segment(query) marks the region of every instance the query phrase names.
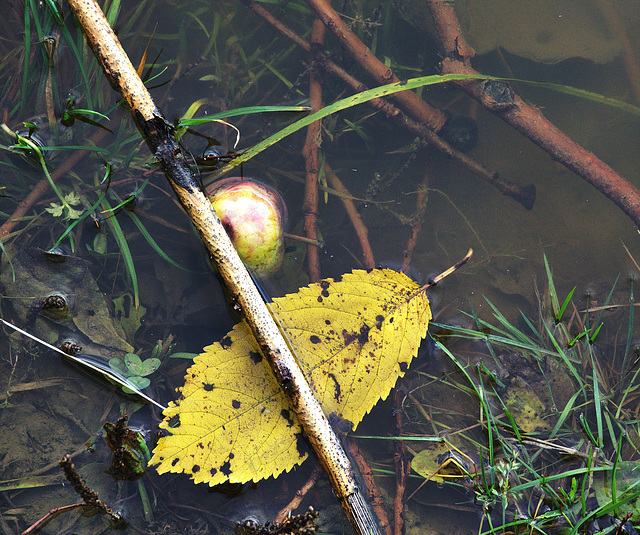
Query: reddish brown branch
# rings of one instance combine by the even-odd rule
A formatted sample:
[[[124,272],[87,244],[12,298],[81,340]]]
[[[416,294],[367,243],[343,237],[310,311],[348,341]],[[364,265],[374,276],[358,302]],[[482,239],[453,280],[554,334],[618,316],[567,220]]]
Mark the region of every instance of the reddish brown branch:
[[[527,104],[504,82],[490,80],[480,81],[457,81],[456,85],[546,151],[551,157],[579,175],[614,202],[633,220],[636,225],[640,227],[640,191],[594,155],[577,144],[545,118],[539,110]],[[446,57],[442,64],[442,73],[462,73],[480,75],[469,64],[470,56],[462,56],[462,53],[471,53],[459,27],[452,3],[446,0],[426,0],[438,29],[441,42],[450,47],[454,44],[455,48],[446,48],[444,52]]]
[[[413,252],[415,248],[419,234],[421,230],[422,224],[426,211],[428,195],[428,187],[430,174],[430,169],[426,169],[421,185],[419,187],[416,202],[416,207],[415,222],[412,226],[412,231],[403,255],[403,262],[401,271],[406,273],[411,262]]]
[[[318,155],[322,132],[322,120],[311,123],[308,127],[305,144],[303,150],[306,170],[305,191],[305,198],[303,206],[305,236],[313,240],[317,240],[318,200],[318,189],[319,161]],[[322,108],[322,88],[317,73],[312,69],[310,73],[310,100],[311,114]],[[320,278],[319,248],[314,245],[307,245],[307,266],[310,282],[318,282]],[[320,20],[315,19],[313,23],[311,38],[312,43],[322,45],[324,38],[324,26]]]
[[[366,488],[366,496],[374,511],[380,526],[385,535],[392,535],[391,527],[387,513],[385,508],[384,499],[375,481],[373,473],[359,447],[356,442],[348,437],[345,437],[346,447],[351,457],[357,466]]]
[[[504,194],[512,198],[521,204],[527,209],[531,209],[535,200],[535,187],[531,185],[523,187],[502,178],[494,171],[486,168],[476,161],[451,146],[426,126],[412,119],[387,100],[378,98],[368,101],[369,106],[385,114],[385,116],[422,138],[425,144],[432,146],[449,157],[457,161],[469,170]],[[336,76],[356,92],[362,92],[368,87],[333,62],[322,51],[314,50],[315,61],[327,72]],[[268,11],[258,3],[248,0],[247,4],[254,12],[262,17],[277,30],[309,53],[312,49],[310,44],[277,19]]]
[[[295,510],[299,507],[303,499],[314,486],[322,474],[322,470],[320,466],[316,466],[305,483],[296,493],[293,499],[282,509],[278,513],[274,519],[275,522],[281,523]]]
[[[368,230],[356,208],[349,192],[342,182],[331,168],[328,163],[325,163],[325,172],[329,183],[333,189],[345,195],[340,197],[350,218],[360,242],[364,258],[363,260],[364,266],[368,269],[374,269],[376,266],[372,250],[368,238]]]
[[[410,471],[410,463],[406,455],[406,449],[403,441],[399,440],[394,443],[395,450],[394,459],[396,478],[396,492],[394,500],[394,535],[404,535],[405,531],[404,509],[407,481]],[[403,394],[398,387],[395,387],[392,393],[394,410],[394,425],[396,436],[401,436],[403,433],[403,416],[401,408],[402,406]]]
[[[378,59],[364,43],[351,31],[338,14],[325,0],[307,0],[308,3],[327,27],[338,39],[341,44],[368,73],[380,84],[387,84],[401,81],[393,71]],[[439,131],[445,124],[447,117],[443,111],[431,107],[412,90],[396,93],[393,97],[399,105],[417,121],[426,125],[435,132]]]
[[[76,509],[81,508],[91,508],[92,506],[86,503],[78,503],[51,509],[48,513],[33,524],[27,529],[22,532],[21,535],[29,535],[38,532],[45,525],[56,517],[63,513]]]

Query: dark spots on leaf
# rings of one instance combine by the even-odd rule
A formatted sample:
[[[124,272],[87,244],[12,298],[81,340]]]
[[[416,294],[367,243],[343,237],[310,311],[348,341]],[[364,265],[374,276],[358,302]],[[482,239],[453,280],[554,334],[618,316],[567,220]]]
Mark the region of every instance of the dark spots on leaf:
[[[204,390],[209,392],[213,390],[214,388],[213,384],[203,383]]]
[[[400,362],[399,365],[400,369],[403,373],[407,371],[408,369],[408,364],[405,362]]]
[[[290,411],[286,409],[282,409],[281,412],[281,416],[287,421],[287,425],[289,428],[293,426],[293,421],[291,417]]]
[[[255,365],[262,361],[262,357],[261,353],[252,350],[249,352],[249,356]]]
[[[318,296],[317,301],[320,303],[324,302],[323,301],[322,297],[320,296]]]
[[[306,455],[307,451],[306,445],[305,441],[303,437],[300,433],[296,433],[296,448],[298,452],[300,458],[304,457]]]
[[[235,400],[232,400],[232,407],[235,409],[239,409],[241,405],[241,402],[237,400],[233,399]]]
[[[213,477],[217,472],[217,468],[211,468],[210,471],[210,473]]]
[[[324,280],[319,283],[321,288],[324,290],[326,290],[330,287],[330,283],[328,280]]]
[[[325,322],[326,325],[331,325],[331,321],[328,319],[326,319]]]
[[[341,391],[341,387],[337,379],[333,373],[328,373],[328,377],[332,379],[335,385],[335,392],[334,397],[337,402],[341,401],[340,400]]]
[[[349,345],[353,342],[358,338],[358,334],[356,333],[351,333],[343,329],[342,334],[344,341],[345,345]]]
[[[378,323],[382,323],[384,320],[384,316],[380,315],[377,315],[376,318],[375,318]]]
[[[172,467],[174,467],[178,464],[179,460],[179,458],[175,458],[175,460],[174,458],[171,464]]]
[[[230,453],[228,458],[231,460],[234,458],[234,454],[232,453]]]
[[[363,325],[360,330],[360,334],[358,336],[358,342],[362,345],[366,344],[368,342],[370,329],[367,325]]]
[[[200,442],[196,445],[201,449],[204,449],[204,446],[202,442]]]
[[[327,297],[329,297],[329,293],[328,290],[324,289],[323,291],[322,289],[321,295],[326,298]]]
[[[312,335],[310,338],[311,343],[316,344],[320,343],[321,340],[320,339],[317,335]]]
[[[337,283],[341,282],[342,278],[342,276],[336,276],[338,277],[333,277],[333,282]]]
[[[395,318],[391,317],[390,316],[389,321],[390,324],[393,323],[394,319]]]
[[[175,415],[169,419],[168,423],[171,428],[176,428],[180,426],[180,419],[179,415]]]
[[[194,473],[194,474],[200,471],[200,466],[198,465],[194,465],[192,468],[192,473]]]
[[[220,471],[226,476],[230,476],[232,472],[231,469],[230,463],[231,462],[227,461],[220,467]]]
[[[224,336],[220,342],[221,346],[226,349],[232,345],[232,341],[230,337],[228,336]]]

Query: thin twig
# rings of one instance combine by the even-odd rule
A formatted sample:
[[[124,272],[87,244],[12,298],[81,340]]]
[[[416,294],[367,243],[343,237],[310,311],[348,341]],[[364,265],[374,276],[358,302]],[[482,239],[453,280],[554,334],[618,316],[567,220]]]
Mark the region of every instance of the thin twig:
[[[401,81],[393,71],[376,57],[366,45],[353,33],[335,10],[330,6],[326,0],[307,0],[307,2],[327,27],[337,38],[341,44],[349,53],[379,84],[387,84]],[[437,132],[443,127],[447,119],[446,114],[441,110],[431,107],[413,91],[403,91],[395,94],[393,98],[408,113],[418,122],[427,124],[430,129]]]
[[[307,238],[317,240],[318,202],[319,198],[318,194],[319,160],[318,155],[322,137],[322,120],[311,123],[307,128],[306,140],[302,151],[305,161],[306,174],[305,189],[305,197],[303,206],[304,222],[304,230]],[[314,68],[310,70],[310,87],[309,92],[311,113],[314,113],[322,108],[322,88],[318,74]],[[319,248],[310,244],[307,248],[307,266],[310,282],[318,282],[320,278]],[[311,42],[317,46],[321,46],[324,40],[324,26],[319,19],[315,19],[312,26]]]
[[[357,210],[349,192],[328,163],[325,163],[325,171],[327,179],[332,188],[343,194],[340,198],[341,199],[350,218],[360,242],[364,258],[363,260],[364,266],[368,269],[374,269],[376,266],[373,253],[368,238],[368,230],[364,223],[360,214]]]
[[[426,169],[421,185],[419,186],[416,201],[416,209],[415,220],[411,230],[411,235],[409,239],[403,255],[403,262],[401,270],[402,272],[406,273],[411,262],[412,257],[422,225],[426,211],[428,195],[428,189],[430,173],[430,169]]]
[[[316,466],[307,480],[304,484],[295,494],[294,498],[283,508],[277,514],[274,519],[275,522],[282,523],[291,513],[299,507],[303,499],[314,486],[322,474],[321,466]]]

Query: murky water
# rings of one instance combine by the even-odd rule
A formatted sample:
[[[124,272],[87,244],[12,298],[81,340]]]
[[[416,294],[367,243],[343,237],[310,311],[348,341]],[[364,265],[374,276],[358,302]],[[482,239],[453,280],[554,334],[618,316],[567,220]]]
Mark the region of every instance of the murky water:
[[[429,293],[437,323],[473,327],[469,312],[496,325],[488,300],[514,325],[526,331],[520,310],[538,327],[539,311],[549,309],[544,254],[548,260],[560,303],[575,285],[572,330],[588,305],[603,304],[619,276],[609,304],[621,306],[605,312],[596,345],[603,389],[614,384],[628,338],[638,340],[637,324],[629,325],[627,306],[640,252],[638,227],[608,199],[503,122],[458,91],[432,86],[421,93],[431,104],[476,120],[480,139],[468,155],[520,186],[536,185],[535,205],[527,210],[434,149],[416,146],[413,136],[362,105],[324,120],[321,153],[356,200],[377,264],[401,269],[410,238],[419,187],[427,185],[426,208],[408,271],[421,284],[455,263],[472,247],[473,259]],[[92,108],[110,116],[109,132],[95,141],[98,147],[56,182],[74,209],[94,211],[99,222],[85,219],[62,244],[86,261],[87,294],[67,282],[64,290],[75,295],[86,314],[99,317],[73,325],[87,340],[114,328],[144,360],[160,339],[162,364],[146,392],[164,405],[174,398],[190,360],[168,357],[178,352],[196,353],[222,337],[236,321],[197,237],[134,129],[129,114],[113,109],[117,98],[91,64],[86,82],[82,80],[72,46],[36,1],[29,16],[31,62],[24,77],[24,5],[11,1],[11,12],[0,27],[4,41],[0,82],[3,119],[14,131],[25,121],[41,123],[40,134],[54,137],[56,145],[77,146],[100,130],[79,120],[64,131],[50,132],[46,126],[48,108],[59,116],[70,93],[78,100],[77,108]],[[161,414],[55,355],[4,334],[0,340],[0,425],[1,531],[21,533],[50,510],[80,501],[54,465],[69,453],[80,473],[106,504],[127,517],[129,533],[232,533],[235,522],[248,518],[268,522],[291,498],[316,466],[310,459],[292,473],[259,484],[211,489],[191,483],[185,475],[158,475],[152,468],[139,481],[116,481],[106,473],[111,459],[101,428],[127,410],[132,428],[144,430],[152,447]],[[268,26],[242,2],[145,2],[122,6],[115,28],[136,66],[150,40],[145,70],[155,61],[150,84],[154,98],[172,122],[200,100],[195,116],[246,106],[289,104],[307,99],[309,57]],[[571,54],[551,64],[551,45],[561,29],[533,19],[542,46],[525,53],[499,31],[499,42],[489,44],[471,32],[480,53],[472,62],[477,70],[499,76],[564,84],[635,103],[619,49],[588,1],[583,1],[593,32],[577,32],[586,21],[556,5],[572,37]],[[406,434],[438,435],[473,427],[462,442],[450,441],[479,468],[483,463],[477,452],[486,445],[477,399],[457,387],[466,383],[451,360],[428,339],[400,387],[412,395],[403,399]],[[637,141],[640,128],[637,116],[608,106],[518,82],[512,87],[528,102],[541,109],[554,124],[634,183],[640,165]],[[430,33],[406,22],[398,5],[352,2],[334,6],[354,20],[353,28],[404,79],[437,72],[438,47]],[[472,485],[428,482],[414,471],[409,479],[406,508],[407,533],[488,531],[489,527]],[[485,342],[448,341],[449,348],[463,363],[484,364],[508,389],[519,375],[535,393],[551,422],[571,398],[572,382],[546,387],[533,361],[512,348],[492,356]],[[301,130],[243,165],[242,173],[276,187],[288,205],[289,232],[302,235],[305,164],[301,153],[306,134]],[[339,196],[320,192],[318,229],[326,245],[319,255],[323,278],[365,267],[359,241]],[[264,113],[229,119],[242,133],[237,148],[233,129],[220,124],[202,125],[185,134],[184,144],[198,158],[215,138],[223,151],[243,151],[299,116]],[[49,189],[2,242],[10,255],[29,247],[50,248],[69,225],[59,199]],[[0,223],[4,223],[43,175],[40,165],[1,151]],[[6,259],[3,264],[2,317],[27,324],[28,313],[12,302],[29,303],[61,287],[60,279],[45,276],[50,287],[24,285],[16,292]],[[284,270],[262,286],[273,298],[308,284],[304,246],[290,239]],[[391,511],[395,487],[392,441],[359,439]],[[326,482],[319,482],[302,504],[319,509],[322,533],[350,532]],[[73,511],[54,518],[40,533],[100,533],[110,531],[102,516],[86,518]],[[357,428],[360,435],[394,436],[392,403],[387,399]],[[264,6],[302,35],[309,31],[313,18],[302,2]],[[53,343],[72,326],[40,317],[30,326]],[[352,74],[375,86],[329,35],[326,50]],[[62,35],[52,69],[47,68],[36,19],[45,35]],[[325,104],[350,93],[329,74],[322,75]],[[623,14],[632,48],[638,50],[637,7]],[[134,211],[107,212],[143,186]],[[75,152],[58,149],[48,162],[51,173]],[[167,262],[145,236],[142,225],[173,263]],[[609,422],[609,455],[619,429]],[[611,49],[605,58],[592,52],[606,42]],[[79,56],[88,55],[71,24]],[[375,182],[389,185],[366,200]],[[424,447],[407,442],[409,459]],[[628,446],[623,461],[637,461],[637,454]],[[565,440],[580,449],[581,432]],[[141,484],[149,498],[149,512],[142,506]],[[123,252],[127,243],[137,282]],[[621,423],[638,409],[627,405]],[[214,175],[202,168],[205,184]],[[135,315],[136,292],[142,309]],[[472,10],[473,0],[458,7]]]

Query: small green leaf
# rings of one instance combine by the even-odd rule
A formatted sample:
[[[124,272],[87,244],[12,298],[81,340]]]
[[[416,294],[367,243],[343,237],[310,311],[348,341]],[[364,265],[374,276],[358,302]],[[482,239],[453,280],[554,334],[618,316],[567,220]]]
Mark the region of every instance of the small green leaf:
[[[99,232],[94,238],[93,244],[93,248],[94,252],[101,255],[105,255],[107,251],[107,240],[105,234]]]
[[[55,217],[61,217],[63,213],[63,206],[57,203],[51,202],[49,206],[45,208],[45,211],[49,212],[51,214]]]
[[[156,358],[149,358],[142,362],[141,371],[137,374],[141,376],[146,376],[151,374],[157,370],[161,364],[160,359]]]
[[[151,355],[152,359],[157,357],[161,354],[162,348],[162,340],[158,340],[152,351]]]
[[[131,375],[126,365],[122,359],[115,357],[109,360],[109,365],[111,369],[120,374],[124,376]]]
[[[125,363],[130,373],[137,376],[141,375],[143,367],[141,359],[135,354],[131,353],[127,353],[125,357]]]
[[[188,359],[192,360],[199,355],[195,353],[181,352],[177,352],[170,355],[169,358],[177,358]]]
[[[150,384],[150,380],[146,377],[134,376],[129,378],[129,382],[133,385],[132,386],[140,390],[147,388]],[[134,391],[126,387],[122,387],[124,391],[130,393],[135,393]]]

